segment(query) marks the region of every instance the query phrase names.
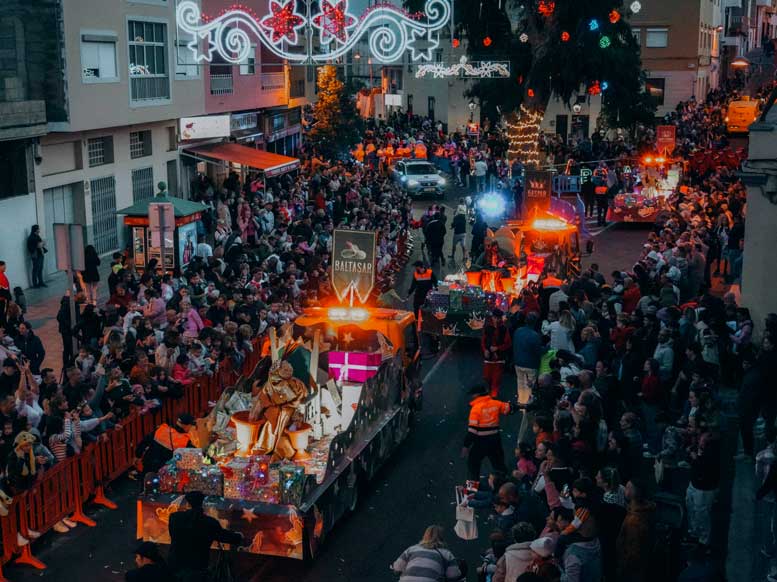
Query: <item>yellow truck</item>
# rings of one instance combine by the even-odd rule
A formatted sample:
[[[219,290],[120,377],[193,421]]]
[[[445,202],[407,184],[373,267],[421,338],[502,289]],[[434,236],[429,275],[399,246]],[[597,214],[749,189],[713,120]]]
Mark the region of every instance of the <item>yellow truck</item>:
[[[730,134],[741,133],[748,133],[750,125],[757,119],[759,112],[759,106],[760,102],[757,100],[752,100],[746,96],[741,100],[730,102],[728,106],[727,115],[725,119],[728,133]]]

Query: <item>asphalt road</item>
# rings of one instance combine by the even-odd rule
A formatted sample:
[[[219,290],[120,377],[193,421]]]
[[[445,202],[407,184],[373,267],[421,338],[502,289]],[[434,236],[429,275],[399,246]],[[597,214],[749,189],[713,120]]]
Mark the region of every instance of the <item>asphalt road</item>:
[[[237,579],[268,582],[332,582],[340,580],[354,582],[390,582],[396,579],[388,565],[408,546],[419,540],[426,526],[437,522],[445,527],[451,550],[470,564],[472,581],[479,554],[487,547],[488,528],[481,523],[479,540],[467,542],[458,539],[452,531],[455,521],[454,486],[463,482],[466,476],[465,461],[460,456],[468,409],[468,389],[481,378],[482,366],[477,347],[472,341],[460,340],[424,363],[424,408],[417,417],[410,435],[390,461],[367,487],[356,512],[338,523],[313,563],[308,565],[292,560],[241,555],[236,563]],[[99,523],[96,528],[80,527],[64,535],[51,534],[34,544],[35,555],[49,566],[47,570],[37,571],[27,567],[8,566],[3,573],[12,581],[88,579],[101,582],[124,580],[124,572],[134,567],[136,483],[120,478],[107,494],[120,505],[118,510],[111,511],[88,505],[85,511]],[[636,257],[645,235],[629,233],[622,238],[614,228],[606,232],[607,244],[598,245],[594,257],[605,266],[613,263],[608,254]],[[513,445],[520,422],[520,414],[508,418],[503,424],[503,439],[508,462],[512,462]],[[503,381],[502,398],[515,400],[514,375],[506,374]],[[450,192],[448,206],[454,206],[461,191]],[[407,290],[407,280],[400,280],[397,287],[401,295]],[[430,202],[423,201],[415,204],[420,213]],[[442,274],[458,268],[450,265]],[[418,239],[415,254],[421,252]],[[486,460],[482,471],[487,471],[489,466]]]

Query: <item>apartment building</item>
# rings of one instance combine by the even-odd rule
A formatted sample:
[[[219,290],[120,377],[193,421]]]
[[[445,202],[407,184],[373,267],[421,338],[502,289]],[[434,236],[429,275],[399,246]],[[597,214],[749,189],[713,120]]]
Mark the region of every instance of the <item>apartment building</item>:
[[[27,285],[29,267],[24,244],[31,224],[39,223],[50,252],[46,255],[45,274],[56,272],[53,224],[59,222],[86,224],[88,241],[103,255],[125,246],[125,231],[116,211],[153,196],[160,181],[164,181],[173,195],[188,197],[190,181],[200,165],[185,154],[186,143],[181,140],[179,119],[211,115],[230,116],[231,134],[224,139],[290,155],[300,146],[301,106],[307,102],[311,72],[304,67],[290,67],[257,46],[243,63],[232,65],[216,59],[210,64],[196,64],[187,38],[176,30],[175,0],[38,0],[34,2],[6,0],[0,19],[0,230],[4,234],[0,257],[7,262],[13,284]],[[214,17],[233,6],[228,0],[201,0],[203,14]],[[268,0],[249,0],[243,4],[258,14],[268,13]]]
[[[655,0],[643,3],[642,10],[631,17],[633,33],[641,48],[642,64],[648,75],[647,90],[654,96],[658,108],[656,114],[661,115],[674,109],[678,103],[692,97],[703,98],[709,89],[718,87],[720,68],[720,37],[721,0],[687,0],[680,2],[673,0]]]
[[[62,122],[66,117],[60,39],[61,16],[59,0],[42,0],[32,3],[21,0],[6,0],[0,13],[0,231],[2,235],[0,246],[0,259],[7,262],[7,274],[13,286],[28,287],[30,267],[26,249],[26,239],[32,225],[39,221],[38,202],[35,192],[35,173],[41,162],[40,139],[47,133],[47,122]]]

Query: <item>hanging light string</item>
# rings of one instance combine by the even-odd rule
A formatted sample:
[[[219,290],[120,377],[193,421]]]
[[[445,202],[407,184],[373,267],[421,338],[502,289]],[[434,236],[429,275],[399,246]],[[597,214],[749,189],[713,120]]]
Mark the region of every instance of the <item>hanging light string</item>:
[[[516,122],[507,121],[507,134],[509,139],[508,158],[512,159],[519,158],[524,164],[538,166],[540,162],[538,138],[542,121],[545,113],[529,110],[525,105],[521,104],[519,117]]]

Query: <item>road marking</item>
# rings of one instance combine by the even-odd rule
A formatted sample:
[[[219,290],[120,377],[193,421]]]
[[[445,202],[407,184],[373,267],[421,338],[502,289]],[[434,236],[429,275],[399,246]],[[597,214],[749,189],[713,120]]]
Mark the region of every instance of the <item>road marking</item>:
[[[452,342],[425,376],[422,380],[422,384],[426,384],[427,382],[437,370],[441,364],[445,361],[450,354],[458,339],[454,339]]]
[[[612,222],[597,232],[594,233],[590,236],[594,237],[598,236],[609,230],[618,224],[617,222]]]

